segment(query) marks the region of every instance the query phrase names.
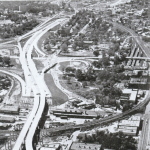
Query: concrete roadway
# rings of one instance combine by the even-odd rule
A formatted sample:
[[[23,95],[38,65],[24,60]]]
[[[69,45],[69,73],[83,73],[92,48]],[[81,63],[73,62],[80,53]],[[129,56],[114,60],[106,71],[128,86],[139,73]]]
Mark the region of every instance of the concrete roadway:
[[[150,150],[149,147],[150,149],[150,103],[149,103],[146,108],[145,114],[144,117],[143,125],[142,130],[140,137],[139,145],[138,146],[138,150]]]
[[[34,95],[34,105],[32,111],[23,128],[17,140],[13,149],[14,150],[19,150],[21,146],[22,143],[25,142],[26,149],[31,150],[33,149],[32,143],[34,134],[37,127],[42,114],[44,109],[45,103],[45,98],[47,95],[51,96],[51,93],[49,92],[47,87],[43,81],[41,76],[38,73],[35,65],[31,57],[31,52],[32,54],[33,47],[35,40],[38,36],[43,30],[42,28],[42,31],[39,31],[34,34],[25,44],[23,49],[22,50],[20,46],[20,61],[22,65],[22,67],[24,71],[25,79],[27,84],[27,88],[28,88],[30,92],[33,91]],[[47,30],[48,30],[53,27],[65,20],[66,19],[60,19],[49,25],[44,29]],[[26,139],[25,138],[26,135]]]
[[[30,44],[29,50],[28,48],[27,58],[27,62],[28,60],[30,70],[34,79],[35,79],[36,83],[39,88],[40,95],[39,108],[38,108],[34,118],[32,122],[31,126],[27,135],[25,142],[26,149],[28,149],[33,150],[33,146],[32,143],[34,134],[39,122],[43,112],[45,104],[45,99],[46,95],[50,95],[48,96],[51,97],[51,92],[50,94],[49,90],[45,84],[45,82],[43,82],[42,78],[39,74],[33,61],[31,58],[31,55],[33,48]],[[53,23],[44,30],[46,33],[50,28],[52,28],[58,24],[59,24],[66,19],[61,19],[57,20],[57,21]],[[34,40],[33,44],[38,41],[36,40]],[[42,36],[44,33],[43,34],[39,34],[38,32],[38,35]],[[43,30],[41,31],[42,33],[43,31]],[[35,35],[36,37],[36,34]]]

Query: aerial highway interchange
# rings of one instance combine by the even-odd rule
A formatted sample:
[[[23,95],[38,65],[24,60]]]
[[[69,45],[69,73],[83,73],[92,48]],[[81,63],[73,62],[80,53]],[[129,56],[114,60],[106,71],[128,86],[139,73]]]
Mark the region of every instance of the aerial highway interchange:
[[[36,67],[32,57],[32,53],[35,48],[37,52],[43,59],[47,57],[45,53],[38,48],[37,44],[42,35],[49,31],[49,30],[57,25],[62,25],[66,23],[69,19],[68,16],[66,19],[65,17],[60,19],[58,14],[52,18],[39,25],[34,29],[28,33],[16,39],[18,44],[17,46],[20,54],[19,59],[24,73],[25,81],[19,76],[15,74],[8,71],[6,71],[0,70],[0,72],[2,72],[11,76],[12,76],[17,79],[21,83],[22,91],[22,96],[30,97],[32,92],[33,93],[34,101],[33,107],[31,112],[20,133],[14,145],[13,150],[19,150],[24,148],[27,150],[34,150],[35,148],[35,143],[33,143],[33,139],[37,129],[39,128],[39,123],[43,113],[45,107],[46,99],[47,97],[51,99],[51,104],[52,102],[52,96],[44,80],[44,79],[43,75],[46,68],[43,69],[42,73],[39,73]],[[143,108],[147,105],[150,100],[150,92],[149,92],[145,100],[137,105],[131,110],[130,110],[118,115],[115,115],[91,122],[86,123],[81,125],[75,125],[72,130],[86,130],[86,128],[90,128],[118,120],[123,118]],[[144,45],[141,39],[134,32],[134,31],[114,22],[113,23],[116,27],[121,28],[126,31],[130,33],[134,38],[137,44],[146,56],[143,58],[148,58],[149,60],[150,55],[150,51]],[[55,53],[51,55],[50,66],[48,66],[48,68],[58,63],[65,61],[69,61],[74,60],[84,62],[88,64],[86,61],[87,57],[71,58],[59,57],[56,55],[60,52],[55,52]],[[60,88],[70,99],[73,94],[72,93]],[[48,131],[51,132],[66,130],[62,127],[63,128],[56,128],[52,130],[54,131]],[[145,131],[148,127],[149,130],[149,122],[145,121],[144,123],[145,127]],[[22,40],[26,39],[27,37],[28,39],[22,47],[21,44],[20,44]],[[66,129],[72,129],[72,126],[68,126]],[[53,70],[51,73],[54,77],[55,73]]]

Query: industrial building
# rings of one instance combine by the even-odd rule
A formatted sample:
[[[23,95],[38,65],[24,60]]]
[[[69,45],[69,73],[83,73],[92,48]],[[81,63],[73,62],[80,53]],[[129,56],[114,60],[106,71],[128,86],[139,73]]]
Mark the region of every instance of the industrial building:
[[[85,143],[73,142],[70,147],[69,150],[104,150],[102,146],[103,145],[98,144],[95,144]]]
[[[96,119],[100,117],[100,112],[91,111],[82,109],[54,109],[56,110],[51,110],[51,113],[57,117],[60,117],[65,119],[70,118],[77,118],[90,119],[94,119],[94,118]]]
[[[16,115],[19,114],[19,107],[17,106],[4,105],[0,107],[0,113],[12,114]]]

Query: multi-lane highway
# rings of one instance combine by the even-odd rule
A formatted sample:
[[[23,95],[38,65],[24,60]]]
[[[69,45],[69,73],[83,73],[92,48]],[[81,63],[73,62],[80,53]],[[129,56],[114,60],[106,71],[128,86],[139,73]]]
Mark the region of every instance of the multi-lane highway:
[[[44,109],[45,105],[45,98],[47,97],[51,97],[51,94],[47,87],[43,81],[43,79],[39,74],[33,61],[31,56],[35,41],[36,42],[36,37],[42,36],[42,34],[44,30],[48,31],[49,29],[54,27],[59,24],[67,20],[66,18],[62,19],[58,19],[44,27],[40,30],[33,34],[33,35],[26,43],[23,48],[19,47],[20,49],[20,61],[22,65],[22,69],[24,70],[24,74],[27,87],[26,91],[30,96],[31,90],[34,94],[34,103],[32,111],[30,113],[29,117],[26,122],[13,148],[13,150],[18,150],[23,146],[21,145],[25,143],[26,150],[31,150],[33,149],[32,140],[33,142],[33,137],[35,133],[35,131],[38,125]]]
[[[138,150],[150,150],[150,103],[149,103],[146,108],[145,114],[144,117],[143,125],[141,134],[139,142]]]

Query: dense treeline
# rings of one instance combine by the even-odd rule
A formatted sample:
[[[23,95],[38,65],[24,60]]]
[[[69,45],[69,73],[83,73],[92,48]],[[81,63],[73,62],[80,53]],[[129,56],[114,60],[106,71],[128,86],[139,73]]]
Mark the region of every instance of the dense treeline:
[[[13,37],[17,35],[21,35],[32,29],[37,25],[38,25],[38,22],[37,21],[33,19],[34,20],[29,20],[25,22],[18,25],[16,24],[12,24],[4,25],[4,26],[0,28],[0,37],[3,38],[8,38]]]
[[[137,143],[135,139],[131,136],[127,136],[121,132],[115,133],[111,133],[104,131],[96,131],[96,134],[91,134],[89,135],[85,134],[84,136],[78,135],[78,139],[83,142],[89,143],[93,143],[98,142],[98,143],[103,145],[104,148],[106,148],[118,150],[135,150],[137,149],[136,145]]]

